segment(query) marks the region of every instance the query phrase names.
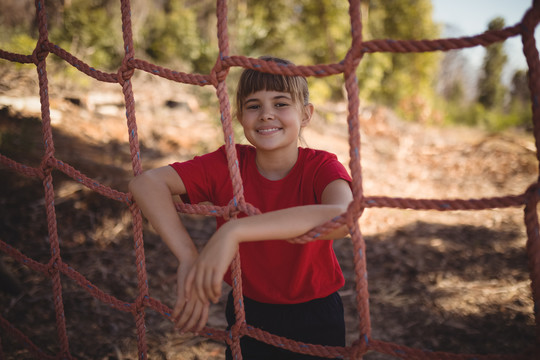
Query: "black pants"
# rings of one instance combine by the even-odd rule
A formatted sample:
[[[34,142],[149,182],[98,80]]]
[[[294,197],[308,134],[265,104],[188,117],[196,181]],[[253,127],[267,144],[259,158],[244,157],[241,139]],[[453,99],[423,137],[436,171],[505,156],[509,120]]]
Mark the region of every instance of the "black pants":
[[[289,339],[312,344],[318,344],[328,346],[345,346],[345,333],[344,312],[341,298],[337,292],[325,298],[317,299],[302,304],[271,304],[261,303],[244,297],[244,303],[247,324],[276,335],[285,337]],[[264,343],[247,336],[243,336],[240,341],[243,360],[274,360],[278,359],[303,360],[328,359],[296,353]],[[226,310],[226,316],[229,330],[235,322],[235,318],[232,291],[229,295]],[[232,351],[227,347],[226,354],[226,360],[233,360]]]

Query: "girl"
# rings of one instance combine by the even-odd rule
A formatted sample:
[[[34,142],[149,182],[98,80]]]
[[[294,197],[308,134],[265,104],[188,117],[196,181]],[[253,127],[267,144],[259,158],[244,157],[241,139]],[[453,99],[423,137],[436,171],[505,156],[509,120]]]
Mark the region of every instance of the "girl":
[[[315,240],[301,245],[284,241],[301,235],[313,228],[345,212],[352,199],[349,174],[334,155],[327,152],[298,147],[300,131],[310,122],[314,109],[309,100],[307,81],[303,76],[272,75],[248,69],[241,74],[236,95],[237,117],[251,146],[236,145],[246,201],[261,210],[262,214],[228,221],[218,218],[217,230],[199,254],[176,212],[172,197],[179,194],[184,201],[192,203],[207,201],[220,206],[227,206],[233,195],[224,146],[213,152],[188,161],[148,171],[132,180],[129,187],[138,205],[179,261],[177,276],[177,300],[172,314],[180,331],[200,331],[207,322],[209,303],[219,301],[223,281],[231,283],[229,266],[236,252],[240,251],[243,280],[244,307],[248,324],[287,338],[308,343],[336,346],[345,346],[345,328],[342,302],[337,292],[344,284],[344,279],[332,247],[332,239],[346,236],[345,226]],[[241,340],[243,359],[315,359],[315,357],[298,354],[271,346],[245,336]],[[226,316],[230,328],[235,322],[232,294],[229,294]],[[283,59],[264,57],[260,59],[286,65],[291,63]],[[227,359],[233,359],[228,348]]]

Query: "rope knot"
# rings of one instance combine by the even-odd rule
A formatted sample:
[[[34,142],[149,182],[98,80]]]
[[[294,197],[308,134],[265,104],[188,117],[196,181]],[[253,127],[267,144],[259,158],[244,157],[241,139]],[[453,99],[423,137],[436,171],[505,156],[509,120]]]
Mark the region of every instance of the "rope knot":
[[[233,354],[236,353],[241,353],[240,344],[240,339],[243,335],[242,334],[242,330],[245,329],[245,323],[236,321],[235,325],[234,323],[229,331],[228,329],[228,337],[224,339],[230,347],[233,352]]]
[[[37,64],[45,60],[49,53],[48,46],[48,41],[46,40],[39,40],[32,54],[32,57],[34,64],[38,65]]]
[[[231,219],[235,219],[240,212],[237,202],[235,198],[233,198],[229,203],[228,205],[224,207],[223,212],[223,218],[225,221],[229,221]]]
[[[349,205],[346,213],[345,216],[347,224],[350,227],[357,219],[361,217],[365,208],[363,205],[363,199],[361,198],[359,199],[354,199]]]
[[[124,85],[125,82],[130,80],[134,73],[135,69],[129,65],[129,60],[127,61],[123,61],[122,64],[118,70],[117,74],[117,78],[118,82],[120,85]]]
[[[358,339],[353,343],[351,348],[352,350],[351,359],[362,359],[363,355],[365,355],[368,350],[369,344],[369,339],[364,334],[364,339],[362,340]]]
[[[59,254],[54,254],[53,258],[52,256],[48,264],[47,269],[48,274],[51,276],[55,275],[59,270],[59,263],[63,262],[62,261],[61,256],[60,258]]]
[[[539,202],[540,202],[540,182],[535,182],[529,186],[525,193],[526,197],[525,196],[525,200],[527,204],[535,204]]]
[[[229,66],[224,66],[222,62],[222,58],[220,58],[216,63],[211,72],[210,77],[211,82],[216,88],[219,82],[221,82],[225,81],[228,75],[229,70]]]
[[[134,305],[135,305],[132,309],[132,313],[136,314],[144,310],[145,307],[147,302],[148,296],[147,294],[141,293],[136,299]]]
[[[40,164],[40,172],[41,176],[44,176],[52,171],[55,167],[57,163],[57,161],[55,157],[54,156],[54,152],[52,151],[48,151],[43,158]]]

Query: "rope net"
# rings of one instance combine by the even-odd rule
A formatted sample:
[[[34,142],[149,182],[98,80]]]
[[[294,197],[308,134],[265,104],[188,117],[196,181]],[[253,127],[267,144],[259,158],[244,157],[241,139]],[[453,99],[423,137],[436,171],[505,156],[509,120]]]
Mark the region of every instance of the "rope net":
[[[25,176],[39,179],[43,182],[51,257],[47,263],[41,263],[27,256],[4,241],[0,241],[0,250],[32,270],[43,274],[51,279],[58,340],[60,345],[60,353],[52,355],[36,346],[28,337],[0,315],[0,325],[8,335],[22,343],[36,358],[45,359],[63,358],[72,359],[66,327],[61,281],[62,276],[70,278],[95,298],[119,311],[130,313],[135,318],[139,359],[146,359],[148,349],[145,331],[145,309],[153,309],[169,320],[171,309],[149,295],[144,252],[141,213],[129,194],[103,185],[55,157],[55,145],[52,132],[48,92],[47,57],[51,52],[87,75],[100,81],[121,84],[124,97],[133,174],[138,176],[142,171],[131,78],[136,69],[183,84],[215,87],[219,101],[223,131],[234,195],[228,206],[222,207],[184,204],[176,204],[179,212],[231,218],[240,212],[250,215],[258,213],[257,209],[245,201],[241,179],[237,165],[229,99],[225,81],[231,67],[249,68],[275,74],[323,77],[343,73],[348,100],[349,150],[354,199],[347,212],[303,235],[301,239],[310,239],[343,224],[348,226],[354,248],[356,299],[360,336],[352,345],[344,347],[328,347],[297,342],[268,333],[247,324],[242,306],[242,284],[239,255],[233,261],[233,291],[237,323],[228,331],[206,327],[199,335],[228,343],[237,359],[242,359],[239,342],[242,336],[248,336],[296,352],[326,357],[359,359],[369,350],[406,359],[501,359],[531,358],[526,355],[473,355],[425,351],[375,339],[371,335],[368,286],[366,271],[365,245],[359,224],[364,208],[387,208],[446,211],[523,207],[527,236],[526,248],[529,267],[536,328],[535,343],[530,346],[540,353],[540,237],[537,210],[540,193],[540,182],[534,182],[523,194],[479,199],[426,199],[365,196],[363,192],[360,144],[358,81],[355,74],[364,53],[393,52],[399,53],[441,51],[488,45],[519,35],[523,43],[523,49],[529,69],[528,78],[533,114],[532,118],[537,160],[540,160],[540,61],[533,33],[540,19],[540,0],[534,0],[532,6],[524,15],[520,23],[497,31],[489,31],[473,37],[405,41],[387,40],[363,41],[360,11],[360,0],[349,0],[349,8],[352,42],[345,58],[340,63],[303,66],[284,66],[247,57],[229,55],[229,42],[227,26],[227,0],[217,0],[217,29],[219,54],[210,74],[192,74],[175,71],[135,58],[132,34],[130,0],[120,0],[125,55],[117,73],[108,73],[95,69],[49,41],[44,0],[35,0],[39,37],[32,55],[18,54],[0,50],[0,58],[13,62],[36,65],[39,85],[44,152],[40,165],[34,168],[0,154],[0,163],[9,169]],[[131,210],[138,285],[138,293],[134,302],[125,302],[104,292],[63,261],[60,250],[54,201],[55,193],[52,175],[53,170],[58,170],[97,193],[125,204]]]

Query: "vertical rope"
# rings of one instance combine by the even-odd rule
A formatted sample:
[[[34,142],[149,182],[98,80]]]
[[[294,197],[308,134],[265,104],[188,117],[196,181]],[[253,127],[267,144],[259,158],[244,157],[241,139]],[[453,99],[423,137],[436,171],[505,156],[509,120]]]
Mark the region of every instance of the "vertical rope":
[[[132,88],[132,84],[130,80],[134,72],[129,63],[134,57],[134,51],[131,20],[130,0],[121,0],[122,28],[124,47],[125,52],[120,69],[118,71],[118,81],[122,87],[125,102],[128,133],[133,172],[135,176],[142,173],[142,169],[135,111],[135,102]],[[134,247],[135,251],[135,261],[138,284],[138,294],[135,304],[134,314],[137,332],[138,355],[139,359],[143,360],[147,358],[147,348],[145,318],[145,299],[149,299],[149,293],[146,269],[143,236],[143,228],[142,215],[139,208],[136,204],[131,204],[130,211],[132,215]]]
[[[229,44],[227,19],[228,15],[227,0],[217,0],[217,34],[218,38],[219,54],[212,72],[212,79],[216,88],[217,96],[219,101],[222,126],[224,137],[229,172],[233,186],[233,198],[228,206],[229,212],[228,218],[236,216],[239,206],[245,207],[245,201],[243,191],[243,185],[239,169],[232,125],[230,103],[226,83],[228,68],[224,66],[223,60],[227,58],[229,54]],[[238,253],[235,256],[231,265],[231,274],[233,282],[233,294],[235,314],[236,320],[230,331],[230,338],[228,342],[235,360],[242,360],[242,355],[240,346],[241,330],[245,322],[245,314],[243,306],[242,281],[240,257]]]
[[[534,30],[540,20],[540,0],[533,0],[533,6],[524,16],[521,22],[523,50],[528,66],[528,84],[530,92],[532,111],[533,114],[532,119],[533,129],[536,146],[536,152],[540,167],[540,62],[534,34]],[[539,170],[539,177],[540,175],[540,168]]]
[[[211,74],[212,81],[215,87],[220,107],[221,120],[224,138],[229,171],[233,186],[233,198],[230,205],[231,211],[237,209],[240,205],[245,206],[245,201],[243,191],[243,186],[238,164],[234,135],[232,124],[230,103],[226,83],[226,79],[228,72],[228,68],[224,62],[229,55],[229,44],[227,20],[228,13],[227,0],[217,0],[217,33],[218,38],[219,54]]]
[[[527,237],[526,249],[530,274],[532,295],[533,299],[536,328],[537,345],[540,346],[540,265],[538,255],[540,252],[540,232],[538,219],[537,206],[540,197],[539,190],[540,190],[537,186],[533,186],[528,191],[529,197],[528,197],[524,212],[524,220],[526,225]]]
[[[352,182],[353,201],[350,205],[347,214],[347,222],[351,235],[354,251],[354,264],[356,287],[356,302],[358,314],[360,338],[357,343],[355,357],[360,357],[367,351],[368,340],[371,336],[371,324],[369,310],[369,299],[367,277],[367,268],[365,254],[365,243],[359,225],[359,219],[363,211],[362,204],[363,196],[363,186],[361,162],[361,152],[359,118],[359,98],[358,81],[356,75],[356,70],[362,54],[357,51],[362,48],[362,22],[360,8],[360,0],[349,0],[349,7],[352,41],[351,47],[345,59],[344,75],[348,101],[348,113],[347,120],[349,127],[349,143],[350,167],[353,181]]]
[[[540,61],[533,30],[537,25],[540,20],[540,0],[533,0],[533,6],[524,16],[522,23],[522,35],[523,51],[529,68],[528,75],[528,84],[531,98],[533,130],[536,144],[536,154],[540,164]],[[531,283],[531,288],[534,305],[537,344],[540,348],[540,263],[538,260],[538,254],[540,254],[540,238],[537,209],[540,187],[534,186],[528,190],[529,197],[525,209],[525,221],[528,238],[526,247],[527,251]]]
[[[532,111],[533,115],[532,119],[534,136],[536,144],[536,150],[537,157],[540,167],[540,63],[539,56],[534,35],[534,30],[540,20],[540,0],[533,0],[533,6],[524,16],[521,23],[523,50],[528,66],[528,84],[530,92]]]
[[[43,171],[43,184],[45,196],[46,212],[50,251],[51,257],[49,264],[49,273],[52,281],[53,297],[56,319],[57,331],[61,353],[66,358],[71,358],[69,351],[69,343],[67,335],[63,300],[62,295],[61,274],[59,270],[62,262],[57,229],[57,224],[54,201],[55,195],[53,184],[52,171],[51,163],[54,163],[54,145],[50,114],[50,106],[48,94],[48,80],[46,68],[46,58],[49,52],[45,49],[45,45],[48,41],[47,19],[45,11],[45,5],[43,0],[36,0],[35,4],[37,10],[36,15],[38,23],[39,36],[36,47],[33,54],[37,69],[41,108],[43,142],[44,144],[44,154],[41,166]]]

